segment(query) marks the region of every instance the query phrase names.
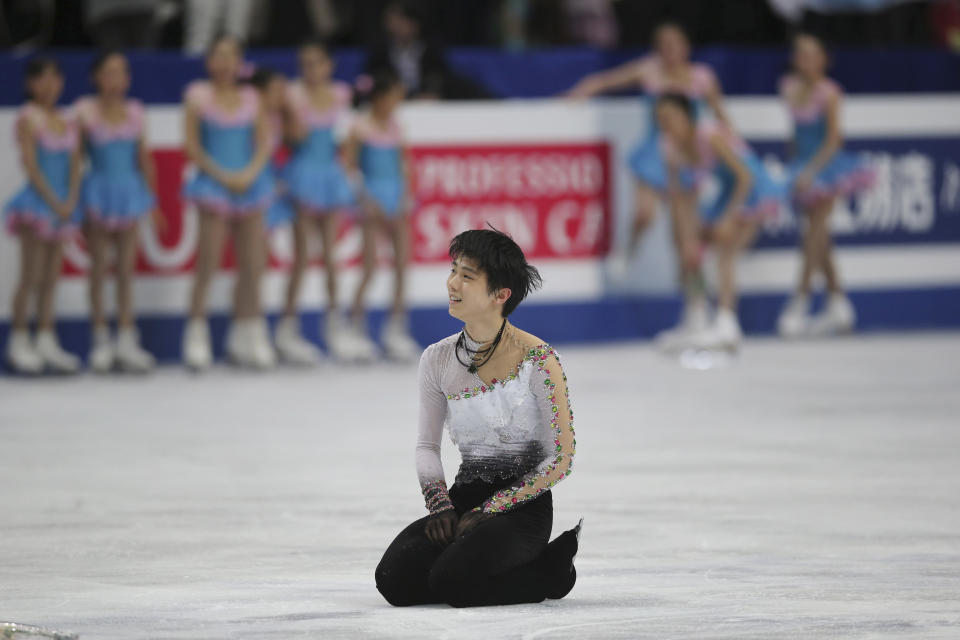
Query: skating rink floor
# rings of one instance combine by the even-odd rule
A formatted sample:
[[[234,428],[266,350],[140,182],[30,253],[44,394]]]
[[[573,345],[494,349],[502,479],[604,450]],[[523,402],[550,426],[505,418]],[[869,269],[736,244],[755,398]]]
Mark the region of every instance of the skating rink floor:
[[[285,370],[261,375],[219,368],[199,378],[169,367],[148,378],[0,379],[0,619],[78,631],[82,640],[105,638],[738,638],[960,638],[960,333],[862,337],[803,343],[750,339],[733,367],[706,371],[686,370],[642,343],[560,348],[570,383],[579,442],[574,474],[555,488],[554,535],[585,517],[576,588],[566,599],[537,605],[456,610],[442,606],[395,609],[376,592],[372,575],[382,552],[400,528],[424,513],[413,465],[416,411],[415,365]],[[458,460],[448,441],[443,451],[450,482]]]

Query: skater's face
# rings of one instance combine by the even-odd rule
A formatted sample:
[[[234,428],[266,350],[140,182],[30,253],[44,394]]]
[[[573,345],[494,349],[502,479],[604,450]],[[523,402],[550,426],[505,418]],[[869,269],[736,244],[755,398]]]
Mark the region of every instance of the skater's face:
[[[331,77],[333,70],[333,62],[327,54],[321,47],[315,46],[304,46],[299,53],[299,63],[302,77],[308,85],[316,85],[326,83]]]
[[[264,106],[267,111],[274,112],[280,111],[283,107],[285,98],[286,84],[282,76],[277,75],[271,78],[267,85],[262,89],[263,102]]]
[[[683,108],[678,105],[668,102],[661,102],[657,107],[657,120],[660,127],[663,132],[672,139],[681,142],[687,141],[692,134],[693,130],[693,124],[690,118]]]
[[[827,63],[826,53],[818,40],[812,36],[802,35],[795,38],[793,56],[793,65],[797,72],[806,77],[818,77],[824,73]]]
[[[47,66],[42,72],[27,81],[27,85],[28,93],[36,103],[52,107],[59,99],[63,89],[64,80],[60,71],[55,66]]]
[[[474,261],[464,257],[458,257],[452,261],[450,274],[447,279],[448,301],[448,308],[450,315],[464,321],[493,316],[500,318],[503,306],[510,294],[509,288],[493,292],[489,292],[487,277],[478,267]]]
[[[126,94],[130,85],[130,75],[128,62],[124,56],[119,54],[113,54],[102,61],[94,74],[94,83],[100,93],[104,95],[121,96]]]
[[[402,84],[398,82],[388,90],[376,96],[372,101],[371,106],[373,111],[380,117],[389,117],[404,99],[404,88]]]
[[[228,38],[221,38],[213,47],[207,57],[206,63],[209,76],[216,81],[235,81],[238,76],[241,66],[241,50],[239,45],[235,40]]]
[[[657,30],[655,37],[655,41],[656,51],[664,62],[668,65],[682,64],[688,61],[690,53],[689,44],[685,35],[682,30],[675,26],[671,25],[664,25]]]

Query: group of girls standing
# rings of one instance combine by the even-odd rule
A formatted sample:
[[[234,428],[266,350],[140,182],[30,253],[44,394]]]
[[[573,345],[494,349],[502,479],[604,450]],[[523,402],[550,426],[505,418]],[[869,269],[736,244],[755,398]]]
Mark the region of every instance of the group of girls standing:
[[[352,88],[332,80],[333,61],[324,45],[313,41],[299,48],[300,78],[290,83],[279,73],[262,69],[247,75],[239,42],[226,36],[216,41],[206,57],[207,79],[189,84],[185,93],[185,152],[195,171],[183,189],[183,199],[196,207],[199,217],[199,236],[182,351],[185,364],[196,371],[209,367],[214,357],[206,315],[209,286],[218,268],[228,234],[233,241],[236,269],[232,316],[224,350],[232,361],[243,366],[268,369],[280,359],[293,364],[312,364],[320,358],[319,349],[302,335],[297,307],[312,234],[319,234],[326,270],[328,306],[322,333],[331,355],[340,360],[363,361],[376,358],[380,351],[365,326],[365,297],[377,263],[377,243],[385,234],[393,246],[394,302],[380,341],[387,356],[407,359],[420,353],[409,333],[404,302],[405,272],[409,254],[408,214],[410,209],[409,166],[403,137],[395,115],[405,92],[394,74],[377,74],[365,89],[370,108],[354,118],[345,143],[338,144],[334,128],[352,108]],[[90,299],[93,337],[88,362],[95,371],[150,371],[155,359],[141,347],[133,316],[132,290],[138,222],[149,214],[160,232],[165,223],[157,208],[155,171],[144,133],[144,110],[140,103],[127,97],[131,73],[126,59],[119,51],[99,55],[91,73],[96,93],[64,111],[56,107],[64,85],[62,71],[52,58],[33,59],[26,68],[28,101],[17,115],[17,136],[28,183],[6,206],[7,227],[19,238],[21,260],[6,358],[13,371],[71,373],[80,369],[80,358],[63,350],[54,331],[54,290],[61,268],[62,243],[74,233],[83,233],[90,256]],[[261,305],[260,282],[267,263],[267,231],[292,224],[294,243],[283,312],[271,341]],[[362,234],[362,274],[346,316],[337,309],[338,276],[334,244],[346,215],[354,219]],[[111,248],[116,252],[117,332],[113,339],[103,307],[102,290]],[[36,336],[31,338],[29,322],[32,303],[37,307]],[[289,162],[280,165],[278,149],[288,148]]]
[[[635,211],[627,242],[613,259],[614,270],[624,274],[643,234],[653,220],[660,200],[666,201],[671,214],[673,237],[685,300],[679,325],[658,335],[658,344],[667,351],[689,348],[736,348],[743,337],[737,315],[736,261],[739,255],[752,244],[765,217],[776,213],[782,202],[789,200],[804,220],[803,261],[798,287],[781,312],[777,327],[783,336],[824,335],[852,330],[856,312],[839,284],[827,221],[836,201],[870,185],[872,174],[858,157],[841,151],[839,115],[842,94],[837,84],[826,76],[828,57],[822,42],[807,33],[795,37],[791,70],[781,81],[781,94],[792,115],[795,127],[786,184],[774,180],[735,130],[724,109],[720,84],[708,66],[690,61],[690,44],[682,28],[669,22],[656,29],[655,53],[612,70],[587,76],[570,91],[571,96],[585,97],[617,89],[641,87],[649,102],[651,118],[646,135],[627,161],[635,177]],[[717,310],[711,316],[701,265],[706,247],[715,249],[717,268]],[[811,316],[810,293],[814,273],[823,273],[829,294],[821,312]],[[714,198],[703,198],[710,178],[719,187]]]

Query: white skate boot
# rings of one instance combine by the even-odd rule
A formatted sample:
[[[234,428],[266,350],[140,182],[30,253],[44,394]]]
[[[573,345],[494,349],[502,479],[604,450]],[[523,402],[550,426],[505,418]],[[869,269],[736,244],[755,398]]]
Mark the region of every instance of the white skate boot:
[[[709,325],[709,309],[705,300],[691,300],[686,303],[683,310],[680,323],[674,328],[662,331],[655,336],[654,343],[657,348],[666,353],[676,353],[692,346],[693,338],[707,329]]]
[[[337,311],[328,311],[325,318],[325,322],[322,331],[328,353],[336,360],[340,362],[351,362],[356,358],[357,346],[355,338],[346,320]]]
[[[42,373],[44,364],[42,357],[35,350],[28,330],[21,329],[10,331],[6,348],[6,360],[11,369],[18,374],[35,375]]]
[[[391,315],[383,328],[381,335],[381,340],[388,358],[404,361],[410,361],[418,358],[421,352],[421,347],[412,337],[409,332],[408,321],[406,315]]]
[[[719,308],[712,324],[705,330],[695,335],[692,342],[695,348],[704,350],[723,351],[736,351],[739,347],[742,340],[742,331],[736,314],[729,309]]]
[[[843,293],[834,293],[829,296],[824,309],[810,321],[810,334],[817,336],[823,336],[844,334],[852,331],[856,323],[856,312],[850,300]]]
[[[777,325],[778,333],[785,338],[797,338],[806,334],[810,327],[810,300],[808,295],[803,293],[797,293],[792,296],[783,309],[778,319]]]
[[[54,373],[69,374],[76,373],[80,367],[80,360],[76,356],[65,351],[61,348],[56,335],[52,330],[42,330],[37,332],[35,349],[42,359],[46,369]]]
[[[250,366],[260,370],[273,368],[277,362],[277,355],[270,341],[267,323],[265,318],[261,317],[257,317],[249,320],[250,360]]]
[[[308,366],[315,365],[320,359],[319,351],[316,346],[302,336],[300,330],[299,317],[284,317],[278,323],[275,330],[275,344],[280,357],[284,362],[295,365]]]
[[[123,327],[119,329],[116,344],[116,360],[121,370],[134,373],[146,373],[152,370],[156,363],[153,355],[141,347],[138,330],[134,327]]]
[[[186,366],[195,371],[205,370],[211,366],[213,360],[210,340],[209,329],[206,319],[198,318],[189,319],[185,328],[182,346],[182,356]]]
[[[99,373],[107,373],[113,368],[115,355],[113,345],[108,327],[99,327],[94,330],[92,347],[88,359],[89,365],[94,372]]]
[[[355,320],[350,322],[348,329],[352,343],[351,349],[354,355],[353,360],[357,362],[368,363],[378,359],[379,351],[375,343],[370,339],[365,320]]]

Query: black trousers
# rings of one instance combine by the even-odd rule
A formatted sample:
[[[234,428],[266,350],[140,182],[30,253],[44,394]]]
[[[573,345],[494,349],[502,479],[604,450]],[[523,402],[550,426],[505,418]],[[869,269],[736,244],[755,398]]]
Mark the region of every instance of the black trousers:
[[[425,527],[430,515],[416,520],[399,533],[387,549],[375,572],[377,588],[389,603],[396,606],[445,603],[457,607],[512,604],[541,602],[545,599],[551,577],[539,559],[550,538],[553,514],[551,492],[547,491],[536,498],[481,522],[446,547],[437,546],[426,537]],[[451,486],[449,493],[457,515],[462,515],[479,504],[497,490],[513,483],[513,481],[494,484],[479,482]]]

